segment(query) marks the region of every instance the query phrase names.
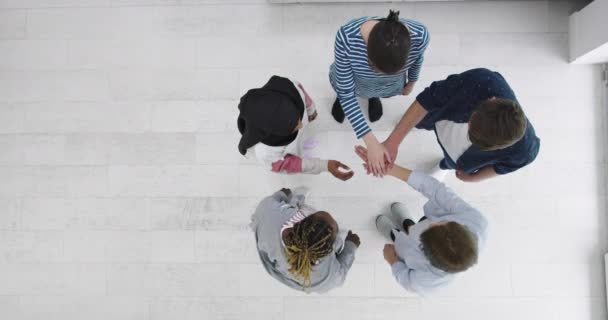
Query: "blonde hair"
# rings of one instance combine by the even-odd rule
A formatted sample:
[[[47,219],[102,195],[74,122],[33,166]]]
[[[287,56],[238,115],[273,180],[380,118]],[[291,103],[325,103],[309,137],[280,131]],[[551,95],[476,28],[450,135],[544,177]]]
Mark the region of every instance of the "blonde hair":
[[[333,252],[333,236],[332,229],[328,223],[322,220],[316,219],[312,216],[311,215],[294,225],[291,232],[285,237],[284,241],[285,245],[284,252],[290,265],[289,272],[295,276],[302,279],[304,288],[311,287],[310,276],[313,266],[320,260]]]

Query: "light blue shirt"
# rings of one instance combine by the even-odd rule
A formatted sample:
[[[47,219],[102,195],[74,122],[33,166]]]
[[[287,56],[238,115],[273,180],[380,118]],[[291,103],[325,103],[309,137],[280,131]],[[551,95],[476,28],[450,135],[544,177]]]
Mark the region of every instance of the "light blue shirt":
[[[423,207],[424,215],[428,218],[408,228],[410,233],[396,232],[395,237],[395,250],[400,261],[392,265],[392,272],[397,281],[407,290],[423,294],[448,283],[454,278],[454,274],[443,271],[431,265],[421,248],[420,235],[429,228],[431,224],[443,222],[455,222],[464,226],[476,236],[478,241],[478,249],[482,248],[485,241],[487,225],[487,221],[480,212],[464,201],[445,185],[432,177],[420,172],[414,171],[410,176],[407,182],[410,186],[424,195],[429,200]]]

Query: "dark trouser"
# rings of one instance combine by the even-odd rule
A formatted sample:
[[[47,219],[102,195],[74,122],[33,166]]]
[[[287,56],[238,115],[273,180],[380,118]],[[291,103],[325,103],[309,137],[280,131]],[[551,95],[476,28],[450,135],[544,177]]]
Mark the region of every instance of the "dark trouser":
[[[406,234],[409,234],[409,228],[417,223],[410,219],[405,219],[402,224],[403,230]],[[396,230],[399,232],[401,231],[396,229],[392,231],[391,232],[390,236],[393,241],[395,240],[395,236],[393,232]],[[426,216],[424,216],[417,222],[421,222],[427,219]]]

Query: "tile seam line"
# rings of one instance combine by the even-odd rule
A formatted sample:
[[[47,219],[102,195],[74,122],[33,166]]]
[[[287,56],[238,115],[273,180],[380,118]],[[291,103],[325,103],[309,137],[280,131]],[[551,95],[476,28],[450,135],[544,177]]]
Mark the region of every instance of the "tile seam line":
[[[160,4],[147,4],[115,5],[100,5],[68,6],[70,5],[62,6],[39,6],[35,7],[31,6],[15,7],[0,7],[0,11],[6,10],[7,11],[30,10],[34,11],[54,10],[69,9],[80,10],[111,9],[138,8],[176,8],[219,7],[243,6],[254,7],[259,7],[278,8],[283,6],[286,4],[273,4],[265,2],[253,3],[246,1],[227,2],[218,0],[217,2],[203,2],[196,4],[181,4],[177,3],[164,5]]]

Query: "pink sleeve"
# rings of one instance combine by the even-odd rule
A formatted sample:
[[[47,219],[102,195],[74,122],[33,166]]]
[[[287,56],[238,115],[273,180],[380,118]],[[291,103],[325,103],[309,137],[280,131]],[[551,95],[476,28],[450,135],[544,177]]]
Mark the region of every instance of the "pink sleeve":
[[[299,157],[291,154],[287,154],[283,159],[272,163],[272,171],[275,172],[298,173],[302,173],[302,159]]]

